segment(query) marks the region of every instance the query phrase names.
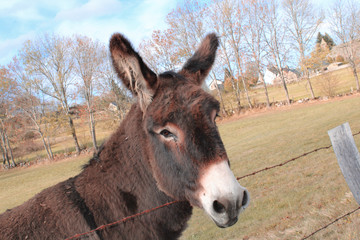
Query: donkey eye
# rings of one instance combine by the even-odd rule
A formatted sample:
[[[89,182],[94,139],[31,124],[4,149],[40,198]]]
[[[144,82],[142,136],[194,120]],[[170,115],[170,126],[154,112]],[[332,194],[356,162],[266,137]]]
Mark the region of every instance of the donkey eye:
[[[160,133],[163,137],[167,138],[174,137],[174,134],[169,131],[166,129],[162,130]]]
[[[215,121],[218,117],[221,117],[217,112],[214,118],[214,123]]]

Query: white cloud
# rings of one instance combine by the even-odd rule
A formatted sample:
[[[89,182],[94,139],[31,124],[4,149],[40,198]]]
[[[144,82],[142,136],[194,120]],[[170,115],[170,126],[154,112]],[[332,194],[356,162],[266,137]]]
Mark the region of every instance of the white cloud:
[[[107,45],[112,34],[116,32],[120,32],[127,36],[136,48],[143,38],[151,36],[153,30],[162,29],[166,27],[165,20],[166,16],[176,5],[176,0],[138,0],[134,1],[116,0],[65,0],[59,1],[37,0],[13,0],[11,1],[0,1],[0,25],[6,23],[9,31],[5,28],[1,31],[0,52],[0,64],[7,64],[22,46],[24,41],[47,32],[70,36],[76,34],[85,35],[103,42]],[[8,25],[14,22],[14,26]]]
[[[18,38],[3,40],[5,41],[0,41],[0,65],[7,65],[12,59],[21,49],[21,48],[26,41],[30,39],[34,38],[35,34],[33,32],[29,32],[25,34],[17,37]]]
[[[115,0],[91,0],[86,3],[78,7],[74,8],[70,8],[62,11],[58,13],[55,19],[58,20],[71,20],[84,21],[84,20],[116,13],[116,12],[121,10],[121,7],[124,5],[120,2]]]

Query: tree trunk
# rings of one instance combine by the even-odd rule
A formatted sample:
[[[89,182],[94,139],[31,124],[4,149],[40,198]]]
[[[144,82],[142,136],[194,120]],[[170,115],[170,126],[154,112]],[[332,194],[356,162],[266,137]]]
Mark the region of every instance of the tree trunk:
[[[95,122],[93,114],[93,111],[90,110],[89,113],[89,119],[90,131],[92,138],[94,150],[97,151],[98,149],[97,143],[96,140],[95,126]]]
[[[236,98],[238,107],[238,113],[239,113],[241,109],[240,94],[237,90],[233,76],[233,72],[231,66],[229,58],[227,54],[225,54],[226,60],[229,70],[231,79],[230,78],[232,85],[232,87],[235,93]],[[227,49],[223,46],[222,47],[223,49]]]
[[[355,64],[351,64],[353,72],[353,74],[355,79],[357,90],[357,92],[360,92],[360,88],[359,81],[357,73],[356,66]]]
[[[245,93],[250,109],[252,109],[252,106],[250,98],[248,92],[244,78],[243,73],[242,66],[240,62],[240,57],[238,53],[236,53],[236,55],[238,67],[239,71],[238,69],[238,75],[241,77]],[[237,86],[239,90],[239,86]],[[239,74],[240,71],[241,74]],[[239,93],[238,93],[239,95],[241,94]]]
[[[312,86],[310,79],[310,76],[308,68],[305,68],[305,69],[304,73],[308,83],[311,95],[311,98],[314,99],[315,99],[315,96]]]
[[[287,104],[289,105],[291,104],[289,96],[287,87],[282,71],[280,71],[280,75],[282,83],[286,96]]]
[[[261,72],[259,72],[259,77],[261,82],[262,80],[265,92],[266,100],[267,108],[271,107],[270,106],[270,103],[268,93],[266,84],[264,79],[263,78],[263,74],[262,76]]]
[[[4,132],[0,130],[1,140],[2,149],[4,158],[3,164],[6,164],[7,161],[8,164],[9,169],[10,167],[10,163],[8,154],[5,140]]]
[[[0,143],[0,149],[2,153],[3,164],[5,164],[7,159],[5,155],[5,151],[3,147],[1,141]]]
[[[307,84],[308,83],[311,95],[311,98],[314,99],[315,99],[315,96],[312,86],[310,79],[309,72],[307,68],[306,69],[304,72],[305,76],[307,80]]]
[[[45,138],[43,134],[39,128],[38,131],[41,137],[41,139],[43,143],[43,145],[47,153],[48,157],[49,160],[53,160],[52,154],[50,154],[50,152],[48,148],[48,146],[45,140]]]
[[[219,89],[217,84],[215,84],[218,96],[219,96],[221,107],[222,105],[222,112],[223,116],[226,116],[227,114],[226,112],[224,103],[220,89]],[[216,82],[216,76],[214,72],[213,71],[213,75]]]
[[[233,87],[235,94],[237,102],[238,108],[238,113],[240,113],[241,107],[240,96],[240,92],[239,92],[237,87],[235,86],[235,82],[232,76],[231,77],[232,87]]]
[[[48,135],[46,138],[47,149],[48,148],[50,155],[51,159],[54,159],[54,157],[51,146],[50,141]]]
[[[241,77],[242,79],[242,81],[244,89],[248,103],[248,104],[251,110],[253,107],[251,103],[250,97],[248,93],[248,92],[244,78],[245,77]]]
[[[6,133],[7,132],[4,132],[6,143],[9,149],[10,156],[12,161],[13,167],[17,166],[16,165],[16,163],[15,163],[12,151],[8,137]]]
[[[77,154],[80,154],[80,146],[79,146],[77,137],[74,124],[72,119],[69,113],[68,112],[68,116],[69,124],[72,136],[74,140],[75,145]]]

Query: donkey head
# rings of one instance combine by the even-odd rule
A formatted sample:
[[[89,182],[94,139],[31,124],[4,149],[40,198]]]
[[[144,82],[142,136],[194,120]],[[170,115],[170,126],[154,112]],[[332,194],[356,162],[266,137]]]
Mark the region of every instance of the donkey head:
[[[119,76],[127,88],[138,97],[138,103],[143,113],[143,128],[147,136],[147,143],[146,150],[150,160],[152,174],[156,180],[159,189],[169,196],[175,199],[188,201],[193,205],[204,209],[219,227],[227,227],[233,225],[237,220],[239,213],[249,204],[249,195],[246,189],[240,186],[230,169],[227,155],[216,125],[215,119],[219,110],[219,102],[203,90],[201,86],[213,65],[218,44],[218,39],[215,34],[210,34],[205,38],[196,52],[184,65],[179,72],[167,72],[157,75],[148,68],[126,38],[120,34],[114,34],[110,41],[110,49],[114,67]]]

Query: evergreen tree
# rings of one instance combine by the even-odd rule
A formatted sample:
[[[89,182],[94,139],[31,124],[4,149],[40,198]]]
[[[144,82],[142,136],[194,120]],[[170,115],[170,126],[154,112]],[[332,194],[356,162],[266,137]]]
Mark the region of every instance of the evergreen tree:
[[[316,40],[316,44],[321,44],[321,40],[322,40],[324,36],[319,32],[318,33]]]
[[[316,39],[316,44],[321,44],[322,39],[324,39],[324,40],[329,48],[331,50],[333,46],[335,46],[336,45],[334,41],[329,35],[330,34],[326,33],[323,35],[319,32]]]
[[[331,49],[332,49],[333,46],[335,46],[335,42],[333,40],[328,34],[329,33],[325,33],[325,35],[323,37],[324,40],[327,44],[330,50]]]

